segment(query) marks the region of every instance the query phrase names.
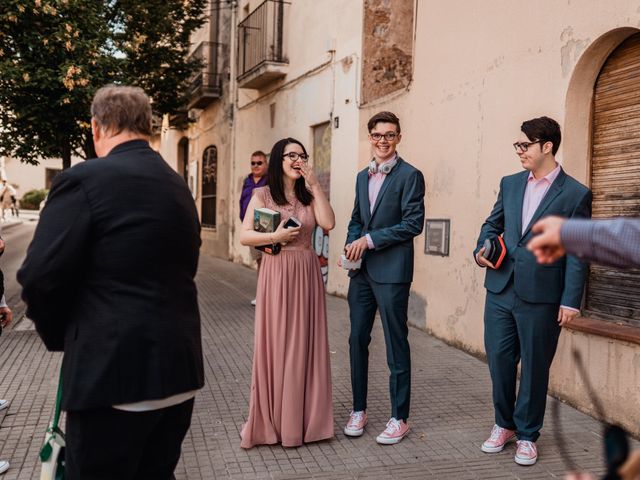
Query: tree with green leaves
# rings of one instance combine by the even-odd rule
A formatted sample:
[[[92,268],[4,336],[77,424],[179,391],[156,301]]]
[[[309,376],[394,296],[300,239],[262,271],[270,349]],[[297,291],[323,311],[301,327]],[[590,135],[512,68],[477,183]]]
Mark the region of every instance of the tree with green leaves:
[[[63,158],[63,168],[70,167],[72,154],[86,159],[95,156],[90,129],[90,102],[96,90],[109,83],[141,86],[152,99],[155,114],[176,114],[187,102],[187,81],[201,65],[197,59],[188,57],[191,34],[205,22],[206,0],[3,0],[0,12],[0,155],[10,155],[28,163],[37,163],[38,158]]]

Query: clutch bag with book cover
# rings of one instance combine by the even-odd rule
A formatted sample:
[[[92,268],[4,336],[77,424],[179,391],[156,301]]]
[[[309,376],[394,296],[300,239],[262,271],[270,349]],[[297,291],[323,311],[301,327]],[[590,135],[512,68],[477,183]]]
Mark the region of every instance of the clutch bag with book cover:
[[[268,208],[256,208],[254,211],[254,231],[259,232],[272,233],[276,230],[280,223],[280,213]],[[277,243],[275,244],[267,244],[253,247],[267,254],[275,255],[279,253],[281,249],[281,245]]]

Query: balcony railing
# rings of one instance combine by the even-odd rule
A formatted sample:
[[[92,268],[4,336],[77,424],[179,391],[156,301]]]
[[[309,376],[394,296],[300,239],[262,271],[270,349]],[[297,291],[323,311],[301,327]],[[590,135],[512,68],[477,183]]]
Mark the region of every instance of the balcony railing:
[[[196,72],[190,80],[189,89],[189,108],[204,108],[215,100],[221,97],[222,89],[222,76],[219,70],[218,52],[220,44],[213,42],[200,42],[189,57],[199,60],[201,67]]]
[[[266,0],[243,20],[238,27],[238,79],[240,87],[249,88],[259,88],[276,79],[284,76],[287,72],[288,61],[285,50],[285,18],[290,3],[283,0]]]

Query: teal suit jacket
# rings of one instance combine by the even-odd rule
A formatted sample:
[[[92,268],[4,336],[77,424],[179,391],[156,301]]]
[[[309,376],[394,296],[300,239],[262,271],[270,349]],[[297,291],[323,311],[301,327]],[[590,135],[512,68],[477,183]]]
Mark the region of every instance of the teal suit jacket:
[[[508,253],[499,269],[487,269],[484,286],[491,293],[502,293],[513,274],[515,293],[523,300],[533,303],[557,303],[569,307],[580,308],[588,265],[572,255],[568,255],[549,265],[537,264],[534,255],[525,248],[532,235],[531,228],[542,216],[555,215],[572,218],[590,218],[592,195],[589,189],[568,175],[562,170],[547,192],[534,214],[530,223],[522,234],[522,211],[524,195],[529,172],[525,171],[505,177],[501,180],[500,189],[496,203],[481,229],[474,255],[480,250],[486,238],[503,234]]]
[[[351,243],[367,234],[371,236],[375,249],[366,251],[363,257],[363,262],[370,277],[377,283],[411,283],[413,276],[414,253],[413,238],[422,232],[425,212],[424,203],[425,185],[422,173],[399,157],[397,163],[385,179],[378,195],[372,213],[370,207],[368,189],[368,168],[360,171],[357,177],[354,207],[348,228],[347,243]],[[360,270],[348,272],[350,277],[358,274]]]

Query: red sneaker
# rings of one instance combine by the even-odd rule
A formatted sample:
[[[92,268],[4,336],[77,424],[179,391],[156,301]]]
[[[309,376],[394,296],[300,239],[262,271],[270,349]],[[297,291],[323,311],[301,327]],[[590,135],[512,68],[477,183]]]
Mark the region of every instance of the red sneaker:
[[[515,431],[506,429],[498,426],[499,425],[494,425],[489,438],[481,445],[481,450],[486,453],[497,453],[503,450],[506,444],[510,441],[515,438],[516,434]]]
[[[396,444],[400,442],[409,432],[409,428],[405,421],[392,418],[388,422],[385,429],[381,434],[376,437],[376,441],[381,444]]]
[[[358,437],[362,435],[365,427],[367,423],[367,416],[365,411],[360,411],[354,412],[353,410],[350,414],[350,418],[344,430],[345,435],[354,437]]]
[[[517,441],[517,450],[514,459],[517,464],[527,466],[534,465],[537,461],[538,454],[537,453],[537,448],[534,442],[525,440]]]

